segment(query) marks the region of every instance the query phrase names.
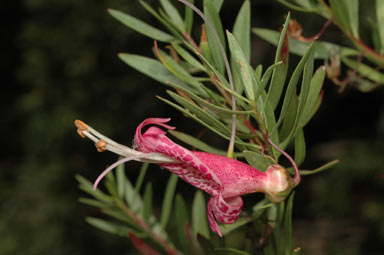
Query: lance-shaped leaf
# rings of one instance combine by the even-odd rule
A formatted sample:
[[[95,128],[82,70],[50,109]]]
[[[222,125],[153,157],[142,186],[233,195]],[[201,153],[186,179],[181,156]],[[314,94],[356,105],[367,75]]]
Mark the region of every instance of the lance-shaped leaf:
[[[296,133],[295,138],[295,151],[294,160],[297,165],[300,166],[303,162],[305,158],[306,150],[305,142],[304,133],[303,129],[299,129]]]
[[[160,2],[166,13],[171,20],[174,26],[181,32],[185,32],[185,25],[183,20],[180,15],[178,11],[169,0],[160,0]]]
[[[188,222],[188,216],[186,206],[184,201],[181,195],[177,193],[175,200],[175,218],[177,226],[177,234],[178,240],[183,251],[187,251],[188,249],[188,245],[186,237],[185,227]]]
[[[248,163],[248,164],[257,169],[264,172],[267,170],[270,165],[275,163],[268,157],[259,153],[251,151],[245,151],[243,152]]]
[[[124,13],[120,11],[111,9],[107,9],[111,16],[112,16],[128,27],[142,34],[155,40],[161,41],[164,42],[169,42],[175,40],[173,36],[145,23],[138,19],[130,15]]]
[[[169,31],[177,38],[181,41],[184,40],[184,39],[178,31],[171,23],[172,23],[171,20],[170,21],[168,17],[165,17],[165,18],[160,15],[147,3],[144,1],[142,0],[138,2],[151,14],[158,20],[160,21],[160,23],[164,25],[167,29]]]
[[[178,84],[184,87],[188,87],[188,85],[183,82],[169,71],[160,61],[150,58],[138,55],[123,53],[119,53],[119,58],[128,65],[138,71],[162,83],[167,84],[167,82],[173,82]]]
[[[112,223],[104,220],[92,217],[87,217],[86,220],[89,224],[97,228],[106,232],[114,234],[119,236],[126,237],[127,237],[129,232],[135,232],[135,231],[121,224]]]
[[[163,201],[161,216],[160,223],[162,228],[165,229],[167,225],[171,211],[172,208],[174,195],[176,187],[178,180],[178,176],[173,174],[172,174],[169,179],[166,188]]]
[[[245,0],[238,14],[232,31],[234,36],[238,42],[244,54],[248,64],[250,63],[250,2],[247,0]],[[231,58],[231,68],[233,76],[234,85],[241,84],[241,71],[240,67],[236,62],[234,58]],[[240,94],[243,92],[243,86],[235,86],[236,92]]]
[[[208,225],[206,211],[206,203],[204,197],[204,196],[201,190],[197,190],[194,197],[192,205],[192,228],[194,232],[195,233],[199,233],[205,237],[206,238],[210,239],[210,235]]]
[[[295,69],[288,84],[285,94],[285,95],[282,107],[279,118],[274,129],[278,127],[282,122],[286,115],[288,107],[296,87],[301,75],[305,65],[309,57],[312,53],[313,49],[313,44],[312,42],[311,46],[307,52],[302,58]]]
[[[143,194],[144,208],[144,220],[148,222],[152,214],[152,204],[153,194],[152,183],[150,182],[148,182],[145,188],[144,195]]]
[[[355,49],[344,47],[340,47],[339,45],[323,41],[317,41],[314,50],[316,59],[324,59],[328,58],[331,52],[338,52],[342,56],[352,55],[356,56],[360,53]],[[258,28],[253,28],[251,31],[266,41],[276,46],[279,39],[279,32],[270,29]],[[306,42],[301,42],[295,38],[289,37],[289,51],[294,54],[302,56],[307,52],[311,44]]]
[[[235,63],[240,66],[240,74],[242,82],[243,87],[248,99],[252,101],[256,100],[255,99],[255,91],[258,87],[258,85],[254,76],[253,71],[253,70],[248,63],[246,58],[242,50],[235,37],[228,31],[227,32],[227,36],[232,58],[233,58]]]
[[[285,245],[285,254],[287,255],[291,255],[293,251],[292,236],[292,211],[294,195],[294,192],[291,192],[293,193],[289,196],[286,207],[286,212],[284,218],[284,229],[285,235],[284,233]]]
[[[351,58],[343,57],[341,59],[343,63],[344,63],[349,67],[354,70],[357,70],[358,73],[367,78],[375,82],[377,82],[381,84],[384,83],[384,74],[381,72],[377,71],[377,69],[371,67],[357,60],[352,60]]]
[[[213,27],[218,37],[219,41],[217,41],[215,34],[212,30],[208,24],[206,27],[206,31],[209,45],[212,57],[216,67],[220,73],[224,73],[224,67],[225,69],[224,61],[220,47],[220,43],[225,50],[226,45],[224,33],[220,18],[218,12],[210,0],[204,0],[204,13],[207,19]]]
[[[384,1],[380,0],[376,0],[376,6],[375,4],[376,13],[377,27],[381,29],[378,29],[379,38],[381,47],[380,48],[380,53],[383,54],[384,52],[384,29],[382,29],[384,26]]]
[[[268,92],[267,100],[271,105],[272,109],[275,110],[280,100],[281,96],[284,86],[287,74],[288,69],[289,45],[288,37],[286,33],[289,23],[290,17],[290,13],[288,13],[287,17],[280,35],[275,56],[275,64],[281,61],[282,64],[276,67],[273,71],[272,77],[270,85]]]
[[[190,7],[186,5],[185,8],[185,16],[184,20],[186,31],[187,34],[191,34],[191,32],[193,24],[193,11]],[[194,2],[194,0],[188,0],[189,2],[193,4]]]
[[[299,124],[299,128],[301,128],[305,126],[309,121],[312,117],[313,115],[316,111],[319,105],[319,100],[322,96],[320,93],[321,89],[323,85],[326,73],[326,71],[325,66],[320,66],[312,77],[308,94],[307,99],[303,108],[303,111],[300,117]]]
[[[355,37],[359,38],[358,31],[358,5],[359,1],[357,0],[330,0],[329,2],[332,10],[332,13],[338,24],[348,33],[348,32],[352,33]]]

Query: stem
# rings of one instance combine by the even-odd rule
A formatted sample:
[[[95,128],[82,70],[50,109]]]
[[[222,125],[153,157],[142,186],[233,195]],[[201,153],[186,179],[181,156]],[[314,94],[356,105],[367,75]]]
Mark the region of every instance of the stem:
[[[230,67],[229,62],[226,56],[225,50],[220,40],[216,31],[213,26],[208,20],[206,16],[195,6],[191,3],[185,0],[177,0],[180,2],[188,6],[189,7],[199,15],[204,21],[213,33],[216,41],[219,46],[224,62],[227,74],[229,81],[230,89],[235,93],[232,75]],[[235,137],[236,131],[236,114],[232,114],[232,121],[231,134],[230,141],[227,152],[227,156],[233,158],[234,146]],[[236,102],[235,98],[232,94],[231,96],[232,102],[232,110],[236,111]]]
[[[272,141],[269,137],[270,136],[266,135],[266,140],[275,148],[289,160],[293,167],[295,172],[295,175],[293,179],[293,182],[295,186],[298,185],[301,180],[301,178],[299,170],[295,162],[290,155],[283,150],[275,144]]]

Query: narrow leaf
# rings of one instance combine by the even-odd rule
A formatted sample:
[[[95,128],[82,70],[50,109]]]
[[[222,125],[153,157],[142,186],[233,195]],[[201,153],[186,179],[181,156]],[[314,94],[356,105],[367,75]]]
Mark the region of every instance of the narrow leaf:
[[[219,38],[219,42],[217,41],[215,36],[209,25],[206,26],[207,30],[207,36],[209,45],[211,52],[212,57],[216,67],[220,73],[224,73],[224,62],[221,50],[219,44],[221,43],[224,49],[226,48],[225,38],[223,29],[219,15],[213,4],[212,4],[210,0],[204,0],[204,13],[206,17],[216,32]]]
[[[265,172],[270,165],[275,163],[268,157],[259,153],[251,151],[245,151],[243,152],[248,163],[248,164],[257,169],[261,171]]]
[[[111,9],[108,9],[109,14],[115,18],[128,27],[142,34],[155,40],[161,41],[164,42],[169,42],[175,40],[175,38],[171,35],[151,26],[132,16],[124,13],[120,11]]]
[[[285,243],[285,254],[287,255],[291,255],[293,251],[292,236],[292,210],[293,204],[294,192],[292,192],[292,193],[289,197],[287,203],[285,217],[284,221]]]
[[[143,195],[144,205],[144,220],[147,221],[149,220],[151,215],[152,215],[152,197],[153,199],[152,183],[150,182],[148,182],[145,188],[144,197]]]
[[[244,54],[240,46],[233,35],[228,31],[227,30],[227,35],[229,46],[231,52],[231,56],[234,58],[234,62],[238,64],[240,67],[241,77],[243,86],[248,99],[249,99],[254,102],[255,98],[255,89],[257,89],[257,85],[255,80],[254,78],[253,71],[249,64],[248,63]]]
[[[194,197],[192,205],[192,228],[194,232],[195,233],[199,233],[205,237],[205,238],[210,239],[210,235],[208,226],[206,208],[206,204],[203,193],[201,190],[197,190]]]
[[[380,52],[382,55],[384,52],[384,28],[383,30],[384,24],[384,1],[380,0],[376,0],[376,16],[378,31],[379,36],[380,40],[381,47]]]
[[[185,29],[184,22],[175,6],[173,6],[169,0],[160,0],[160,2],[165,11],[173,23],[174,26],[177,27],[180,32],[185,32]]]
[[[295,151],[294,160],[297,165],[300,166],[303,162],[305,158],[306,151],[306,147],[305,142],[304,133],[303,129],[299,129],[295,137]]]
[[[188,216],[186,206],[184,201],[181,195],[177,193],[175,200],[175,217],[177,228],[177,233],[178,240],[181,246],[183,251],[187,251],[188,247],[186,236],[185,227],[188,221]]]
[[[287,17],[284,24],[278,40],[276,53],[275,56],[275,63],[282,62],[282,64],[275,68],[273,71],[271,82],[268,92],[267,101],[270,102],[272,109],[275,110],[280,100],[281,96],[284,86],[287,74],[288,69],[289,45],[288,37],[286,33],[289,25],[290,13],[288,13]]]
[[[232,31],[233,35],[239,43],[239,45],[243,52],[248,64],[250,63],[251,48],[250,35],[251,30],[250,26],[251,22],[250,16],[251,18],[250,2],[249,0],[245,0],[238,14]]]
[[[175,191],[178,180],[178,176],[173,174],[172,173],[168,181],[165,192],[163,201],[160,222],[161,227],[164,229],[166,228],[171,212],[173,201]]]

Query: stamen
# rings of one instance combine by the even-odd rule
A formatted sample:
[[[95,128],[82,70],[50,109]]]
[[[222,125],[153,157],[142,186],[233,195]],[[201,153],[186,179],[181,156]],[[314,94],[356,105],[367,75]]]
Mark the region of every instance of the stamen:
[[[77,128],[77,133],[78,133],[80,137],[84,138],[86,137],[84,133],[82,132],[87,131],[88,131],[88,128],[86,124],[80,120],[75,120],[75,124],[78,129]]]
[[[95,143],[95,145],[97,149],[98,152],[103,152],[107,150],[106,148],[107,144],[108,143],[103,140],[101,139]]]
[[[131,160],[138,159],[144,157],[141,155],[136,155],[134,156],[130,156],[117,161],[102,172],[98,177],[94,183],[93,188],[95,190],[96,190],[99,183],[104,177],[107,174],[116,167],[122,164]]]

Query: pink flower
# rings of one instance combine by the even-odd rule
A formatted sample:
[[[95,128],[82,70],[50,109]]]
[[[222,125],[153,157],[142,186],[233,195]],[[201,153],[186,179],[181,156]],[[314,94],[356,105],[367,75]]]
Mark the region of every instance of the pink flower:
[[[80,121],[75,122],[80,135],[87,136],[96,142],[96,145],[99,151],[110,150],[118,154],[127,157],[112,165],[103,172],[96,181],[94,187],[96,188],[99,182],[108,172],[121,163],[131,160],[136,160],[158,164],[163,168],[177,175],[190,184],[208,193],[211,197],[208,202],[207,212],[210,228],[215,232],[222,236],[221,232],[216,220],[224,224],[231,224],[238,220],[243,204],[241,195],[257,192],[265,193],[271,202],[277,203],[283,201],[292,188],[298,183],[294,183],[284,168],[277,164],[269,166],[266,172],[262,172],[242,162],[226,157],[204,152],[191,151],[175,143],[166,136],[166,132],[155,126],[151,126],[142,134],[142,129],[148,125],[156,125],[161,126],[167,129],[175,129],[165,123],[171,119],[152,118],[148,118],[141,123],[137,128],[134,141],[137,150],[134,150],[113,141],[94,130]]]

